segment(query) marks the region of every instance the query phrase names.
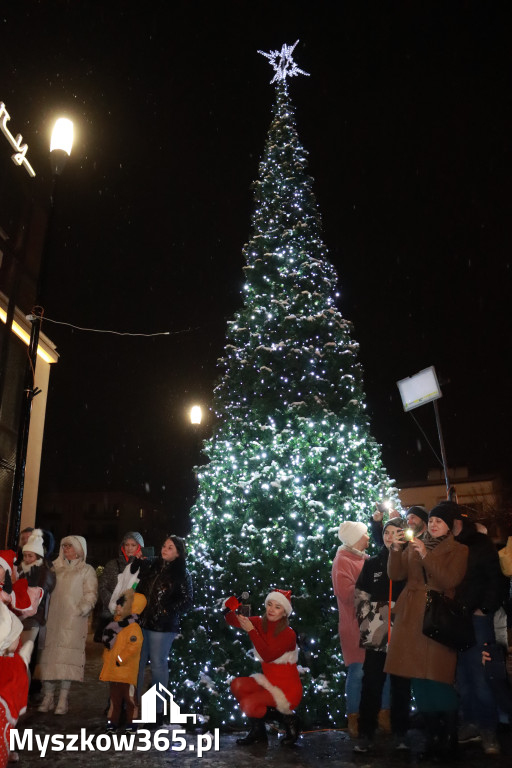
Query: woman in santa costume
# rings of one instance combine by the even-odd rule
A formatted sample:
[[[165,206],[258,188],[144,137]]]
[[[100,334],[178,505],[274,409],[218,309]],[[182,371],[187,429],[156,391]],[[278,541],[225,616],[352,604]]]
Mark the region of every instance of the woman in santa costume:
[[[19,619],[7,607],[4,603],[0,600],[0,768],[6,768],[8,762],[14,762],[18,760],[18,754],[9,750],[9,736],[11,728],[15,727],[19,716],[25,712],[28,697],[29,677],[27,669],[33,646],[33,642],[28,640],[18,653],[19,640],[23,627]]]
[[[268,594],[265,601],[266,612],[263,617],[246,617],[234,612],[240,605],[236,597],[229,598],[225,604],[229,611],[225,616],[227,623],[247,632],[255,650],[255,655],[262,665],[262,672],[248,677],[234,678],[231,683],[231,690],[245,715],[249,717],[251,728],[246,736],[237,740],[237,744],[248,745],[258,742],[267,742],[265,719],[268,708],[275,708],[286,731],[283,743],[290,745],[296,741],[300,733],[299,720],[293,711],[302,699],[302,686],[297,667],[298,652],[296,634],[289,626],[288,618],[292,611],[291,592],[277,589]]]

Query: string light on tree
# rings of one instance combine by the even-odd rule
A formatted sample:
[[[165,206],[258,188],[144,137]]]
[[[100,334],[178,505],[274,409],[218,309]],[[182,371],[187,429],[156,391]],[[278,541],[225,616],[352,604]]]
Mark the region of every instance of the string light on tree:
[[[253,612],[259,612],[269,588],[293,588],[292,624],[300,639],[304,698],[299,711],[305,725],[342,725],[345,674],[337,633],[337,611],[331,585],[331,564],[337,548],[337,529],[341,518],[367,520],[378,498],[397,499],[381,460],[380,449],[371,436],[364,403],[362,372],[350,323],[337,310],[337,276],[322,239],[321,221],[307,168],[307,155],[297,135],[293,108],[287,89],[287,77],[302,73],[291,57],[297,43],[265,55],[273,66],[276,95],[273,116],[254,188],[255,204],[249,241],[245,247],[243,306],[228,323],[224,355],[219,362],[222,374],[214,393],[215,422],[212,437],[203,444],[209,463],[198,468],[199,495],[193,510],[189,562],[194,576],[196,609],[185,619],[182,639],[176,640],[171,661],[171,679],[188,704],[216,725],[242,723],[240,712],[228,689],[231,677],[254,673],[255,666],[241,637],[235,639],[223,621],[222,602],[229,595],[248,591]]]

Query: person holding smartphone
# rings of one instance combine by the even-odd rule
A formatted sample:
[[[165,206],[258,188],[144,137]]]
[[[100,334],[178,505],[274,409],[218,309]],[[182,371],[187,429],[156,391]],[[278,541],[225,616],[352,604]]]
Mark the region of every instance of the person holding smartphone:
[[[265,717],[269,708],[275,708],[286,731],[283,743],[289,746],[296,742],[300,734],[299,720],[294,711],[301,699],[303,691],[297,666],[298,654],[296,633],[289,625],[288,619],[292,611],[291,591],[276,589],[268,594],[265,600],[265,614],[261,617],[255,616],[247,617],[231,610],[226,613],[225,620],[230,625],[241,629],[247,633],[262,664],[262,672],[248,677],[238,677],[231,681],[231,690],[245,715],[249,718],[250,726],[249,733],[244,737],[237,739],[237,743],[244,746],[259,742],[267,743],[267,735],[265,727]],[[226,602],[226,608],[235,607],[236,598],[229,598]]]

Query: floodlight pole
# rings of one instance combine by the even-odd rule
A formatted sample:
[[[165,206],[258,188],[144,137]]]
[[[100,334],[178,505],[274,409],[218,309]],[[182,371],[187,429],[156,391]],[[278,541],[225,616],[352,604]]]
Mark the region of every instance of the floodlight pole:
[[[445,477],[445,480],[447,492],[447,498],[449,497],[450,491],[450,483],[448,473],[448,469],[445,449],[438,407],[437,403],[437,399],[433,400],[433,404],[435,415],[438,432],[442,460]]]

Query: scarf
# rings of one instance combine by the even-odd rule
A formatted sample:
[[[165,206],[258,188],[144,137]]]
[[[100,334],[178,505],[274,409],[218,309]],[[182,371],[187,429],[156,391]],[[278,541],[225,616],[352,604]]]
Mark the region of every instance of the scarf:
[[[103,631],[102,640],[103,644],[108,650],[112,649],[117,638],[117,635],[121,629],[128,626],[133,623],[137,623],[139,618],[137,614],[131,614],[131,615],[119,621],[113,621],[108,624]]]
[[[441,542],[445,540],[452,535],[451,532],[436,538],[432,537],[430,533],[427,531],[422,539],[427,551],[431,551],[437,547]]]

